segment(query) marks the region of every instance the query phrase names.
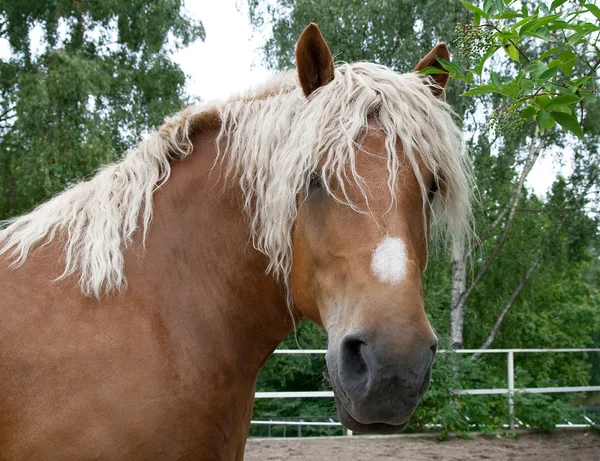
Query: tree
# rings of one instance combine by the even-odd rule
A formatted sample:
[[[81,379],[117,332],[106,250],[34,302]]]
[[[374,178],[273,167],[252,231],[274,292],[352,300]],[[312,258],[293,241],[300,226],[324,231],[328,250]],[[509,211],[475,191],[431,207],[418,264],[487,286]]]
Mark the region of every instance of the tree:
[[[556,0],[549,7],[541,2],[534,2],[535,9],[526,2],[485,0],[481,8],[462,0],[464,7],[473,13],[472,21],[457,26],[457,41],[459,50],[464,56],[468,66],[447,62],[441,63],[451,75],[471,86],[462,96],[486,96],[493,102],[492,123],[504,142],[515,134],[506,133],[512,131],[528,133],[526,152],[523,165],[514,189],[491,221],[486,224],[478,242],[453,261],[453,272],[449,334],[455,347],[462,347],[465,312],[467,302],[500,253],[508,237],[523,194],[523,187],[528,176],[541,154],[552,145],[570,146],[579,151],[579,159],[585,158],[587,173],[573,176],[573,190],[580,192],[569,205],[574,209],[581,209],[589,200],[588,195],[598,186],[597,129],[589,130],[588,140],[576,146],[577,142],[550,131],[557,124],[566,132],[584,138],[582,127],[596,107],[596,81],[600,64],[600,50],[596,44],[600,35],[597,23],[600,18],[600,10],[594,4]],[[493,328],[482,347],[486,348],[491,345],[504,318],[539,265],[544,250],[539,249],[501,311]],[[480,247],[484,253],[483,261],[475,267],[475,277],[467,283],[467,264]],[[488,251],[481,245],[491,237],[497,238]],[[553,231],[559,232],[568,217],[562,216]],[[497,55],[503,50],[506,57],[504,61]],[[434,73],[440,69],[431,68],[424,71]],[[585,156],[581,155],[580,145],[584,148]]]
[[[21,213],[108,162],[134,144],[150,127],[160,124],[164,116],[180,109],[187,102],[184,93],[185,75],[169,56],[173,48],[186,45],[197,38],[205,38],[202,24],[185,16],[182,0],[138,0],[122,2],[47,0],[5,0],[0,5],[0,38],[10,45],[10,56],[0,59],[0,218]]]

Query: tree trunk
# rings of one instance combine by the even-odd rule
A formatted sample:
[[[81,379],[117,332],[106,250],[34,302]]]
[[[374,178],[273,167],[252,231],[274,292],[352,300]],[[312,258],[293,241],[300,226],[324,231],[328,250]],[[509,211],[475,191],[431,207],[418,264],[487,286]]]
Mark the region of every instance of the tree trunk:
[[[529,151],[522,171],[509,203],[499,214],[475,245],[467,250],[465,254],[452,260],[452,280],[450,314],[449,334],[453,349],[463,349],[463,341],[464,319],[467,301],[477,285],[487,272],[502,248],[508,236],[522,193],[522,189],[529,174],[541,152],[543,146],[538,128],[536,126],[534,134],[530,141]],[[505,224],[502,232],[494,248],[486,258],[477,274],[470,283],[468,289],[466,285],[466,273],[467,263],[479,246],[492,235],[495,228],[501,224]]]
[[[449,332],[452,347],[456,349],[463,349],[463,336],[464,318],[466,305],[464,297],[466,289],[466,272],[467,260],[464,255],[453,259],[452,264],[452,279],[451,298]]]

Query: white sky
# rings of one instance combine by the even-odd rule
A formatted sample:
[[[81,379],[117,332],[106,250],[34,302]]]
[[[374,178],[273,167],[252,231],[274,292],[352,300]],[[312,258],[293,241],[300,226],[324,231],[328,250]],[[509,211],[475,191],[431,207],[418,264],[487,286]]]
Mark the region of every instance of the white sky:
[[[187,90],[191,96],[201,97],[205,101],[225,98],[233,93],[239,93],[251,85],[265,81],[272,74],[262,65],[259,50],[265,39],[260,36],[252,37],[252,31],[248,18],[246,0],[238,0],[238,5],[243,12],[238,11],[235,0],[186,0],[185,5],[191,16],[202,21],[206,31],[206,38],[204,42],[198,41],[174,55],[174,59],[190,77]]]

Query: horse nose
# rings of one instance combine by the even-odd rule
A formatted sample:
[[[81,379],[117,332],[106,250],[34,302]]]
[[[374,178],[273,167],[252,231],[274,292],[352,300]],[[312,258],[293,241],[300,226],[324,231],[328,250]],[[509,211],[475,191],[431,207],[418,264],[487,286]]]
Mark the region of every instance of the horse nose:
[[[383,340],[377,341],[366,340],[366,335],[358,333],[350,333],[345,336],[340,344],[339,367],[339,379],[345,393],[355,406],[368,406],[375,411],[377,406],[382,411],[386,406],[390,408],[409,407],[413,406],[428,388],[431,365],[437,349],[437,338],[433,335],[426,340],[415,341],[416,344],[406,345],[400,348],[391,346]]]
[[[370,354],[370,349],[366,342],[361,339],[359,335],[346,335],[342,341],[340,353],[340,379],[347,393],[358,397],[367,392],[369,387],[369,378],[370,372],[367,354]]]
[[[434,336],[430,349],[432,352],[433,356],[435,356],[437,352],[438,343],[438,339],[437,336]]]

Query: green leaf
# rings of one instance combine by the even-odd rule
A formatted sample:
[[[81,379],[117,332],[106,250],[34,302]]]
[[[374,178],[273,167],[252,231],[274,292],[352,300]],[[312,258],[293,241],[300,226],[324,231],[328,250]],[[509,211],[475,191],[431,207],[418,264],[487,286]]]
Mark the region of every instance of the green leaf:
[[[550,10],[551,11],[552,11],[557,8],[564,4],[567,0],[554,0],[551,5]]]
[[[539,60],[543,60],[547,58],[559,50],[563,48],[563,46],[558,46],[550,49],[540,55]]]
[[[461,96],[471,96],[489,93],[499,93],[499,90],[493,85],[483,85],[481,86],[475,87],[461,94]]]
[[[590,80],[591,77],[589,76],[582,76],[584,77],[580,77],[570,82],[570,84],[576,86],[580,86],[586,83]]]
[[[520,28],[519,32],[519,36],[522,37],[528,34],[529,31],[534,31],[549,23],[550,23],[560,18],[561,15],[552,15],[548,16],[544,16],[532,22],[525,24]]]
[[[496,5],[495,0],[484,0],[483,7],[484,11],[489,15],[494,13],[496,10]]]
[[[573,46],[574,45],[585,36],[581,33],[575,33],[570,36],[569,36],[567,41],[569,45]]]
[[[545,107],[546,111],[547,110],[560,106],[565,105],[569,105],[580,101],[582,98],[572,95],[562,95],[552,98],[550,101]]]
[[[544,40],[549,41],[552,39],[551,35],[547,27],[543,26],[527,33],[528,36],[536,37]]]
[[[591,22],[587,22],[580,25],[581,29],[583,29],[584,34],[587,34],[600,30],[600,28],[598,25],[590,23]]]
[[[594,4],[590,3],[586,3],[585,5],[584,3],[584,7],[590,12],[599,20],[600,20],[600,8]]]
[[[517,62],[519,62],[519,53],[517,49],[517,48],[510,42],[503,46],[504,50],[509,57],[511,59]]]
[[[509,112],[517,110],[519,108],[527,102],[523,100],[518,100],[516,101],[508,107],[507,111]]]
[[[464,78],[464,71],[460,67],[453,63],[449,61],[447,61],[439,57],[436,57],[437,60],[443,67],[445,69],[450,73],[452,77],[456,77],[457,76]]]
[[[534,98],[534,102],[541,108],[543,109],[548,104],[551,99],[546,95],[539,95]]]
[[[502,80],[499,74],[493,71],[491,73],[491,80],[495,87],[499,89],[503,88],[502,87]]]
[[[582,94],[583,98],[586,102],[594,102],[596,99],[596,94],[590,91],[581,91],[580,93]]]
[[[568,131],[581,138],[583,138],[583,132],[581,127],[578,121],[573,115],[562,112],[557,112],[555,111],[550,114],[553,119],[564,129],[562,130]]]
[[[474,12],[484,17],[489,20],[489,18],[488,14],[481,9],[475,5],[464,0],[461,0],[461,2],[466,9]]]
[[[555,67],[550,69],[549,69],[541,74],[538,78],[539,80],[543,80],[545,81],[549,80],[555,76],[559,71],[561,67]]]
[[[522,96],[521,91],[520,85],[517,84],[513,82],[511,82],[511,83],[503,85],[502,88],[501,93],[511,98],[515,99],[521,96]]]
[[[493,19],[499,20],[504,19],[509,19],[522,18],[523,14],[522,13],[510,12],[502,12],[504,13],[497,14],[493,16]]]
[[[537,60],[531,62],[525,67],[525,72],[529,73],[531,77],[535,78],[539,78],[542,74],[548,70],[548,66],[544,63]]]
[[[565,113],[571,115],[575,114],[574,113],[574,111],[570,106],[564,105],[560,105],[562,106],[557,106],[554,110],[554,112],[558,112]]]
[[[523,94],[527,94],[530,92],[526,90],[533,90],[535,87],[535,85],[531,80],[522,78],[521,79],[517,78],[516,81],[519,83],[521,91]]]
[[[585,32],[584,28],[575,24],[570,23],[561,19],[559,19],[554,22],[547,25],[548,29],[553,31],[564,30],[573,30],[581,32]]]
[[[560,67],[563,63],[564,62],[560,59],[555,59],[548,63],[548,68],[551,69],[556,67]]]
[[[550,118],[550,113],[544,110],[539,110],[536,116],[536,120],[540,129],[543,131],[550,127],[548,125]]]
[[[565,50],[560,54],[560,59],[564,64],[560,68],[563,73],[568,77],[570,77],[572,73],[574,67],[577,61],[577,56],[570,50]]]
[[[521,113],[521,117],[525,119],[534,118],[536,114],[537,111],[536,111],[535,107],[531,106],[527,106]]]
[[[501,39],[505,39],[503,43],[507,43],[505,42],[508,41],[518,42],[520,39],[519,35],[514,32],[514,31],[506,29],[504,29],[497,33],[497,36]]]
[[[524,25],[527,24],[531,23],[537,20],[537,14],[535,14],[531,16],[525,15],[526,16],[522,20],[517,22],[512,28],[512,30],[515,30]]]
[[[547,91],[551,91],[562,94],[571,94],[575,95],[576,91],[567,87],[563,86],[562,84],[558,85],[556,85],[550,81],[546,81],[543,86],[545,86]]]
[[[440,69],[437,67],[429,66],[417,72],[417,74],[423,74],[427,75],[438,74],[448,74],[448,71],[444,70],[445,69]]]

